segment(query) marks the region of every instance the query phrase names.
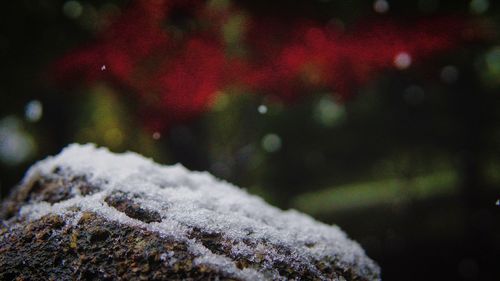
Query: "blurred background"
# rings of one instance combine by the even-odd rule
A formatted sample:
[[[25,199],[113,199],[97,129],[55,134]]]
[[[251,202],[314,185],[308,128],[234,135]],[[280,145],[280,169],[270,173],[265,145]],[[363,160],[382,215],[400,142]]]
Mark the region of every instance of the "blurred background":
[[[205,170],[238,185],[280,207],[298,209],[326,223],[337,223],[381,265],[384,280],[500,280],[500,41],[495,31],[500,25],[500,6],[493,0],[344,1],[336,0],[257,1],[231,0],[190,1],[50,0],[23,0],[0,3],[0,189],[2,199],[36,160],[59,152],[66,144],[92,142],[118,152],[132,150],[165,164],[181,163],[192,170]]]

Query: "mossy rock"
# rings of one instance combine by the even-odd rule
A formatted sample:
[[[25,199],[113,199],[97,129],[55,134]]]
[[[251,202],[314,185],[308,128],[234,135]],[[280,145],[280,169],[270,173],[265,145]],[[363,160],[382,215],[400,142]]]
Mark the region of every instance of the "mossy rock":
[[[282,211],[234,186],[216,179],[206,173],[191,172],[180,166],[161,166],[136,154],[114,154],[90,145],[71,145],[58,155],[39,162],[30,169],[23,180],[2,205],[0,237],[0,280],[381,280],[378,266],[368,258],[357,243],[349,239],[338,227],[325,225],[295,211]]]

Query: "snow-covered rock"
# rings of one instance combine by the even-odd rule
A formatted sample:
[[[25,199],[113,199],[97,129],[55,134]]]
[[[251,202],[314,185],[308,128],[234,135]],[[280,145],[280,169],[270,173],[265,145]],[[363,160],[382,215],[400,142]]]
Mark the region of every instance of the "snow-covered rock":
[[[192,172],[179,165],[161,166],[135,153],[114,154],[103,148],[93,146],[72,144],[59,154],[41,161],[30,168],[22,182],[3,205],[2,217],[4,221],[0,231],[0,279],[54,279],[166,280],[179,279],[202,280],[380,280],[379,267],[366,256],[362,248],[337,227],[323,224],[306,215],[293,210],[283,211],[269,205],[262,200],[228,183],[216,179],[208,173]]]

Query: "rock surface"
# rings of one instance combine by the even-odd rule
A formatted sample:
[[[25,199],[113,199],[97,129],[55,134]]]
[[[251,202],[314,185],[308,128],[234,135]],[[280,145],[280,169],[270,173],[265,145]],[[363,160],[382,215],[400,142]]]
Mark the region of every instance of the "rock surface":
[[[326,225],[296,211],[282,211],[230,184],[217,180],[207,173],[191,172],[180,166],[161,166],[134,153],[114,154],[105,149],[89,145],[71,145],[58,155],[39,162],[30,169],[21,183],[2,206],[0,237],[0,280],[311,280],[380,280],[379,267],[368,258],[357,243],[348,239],[338,227]]]

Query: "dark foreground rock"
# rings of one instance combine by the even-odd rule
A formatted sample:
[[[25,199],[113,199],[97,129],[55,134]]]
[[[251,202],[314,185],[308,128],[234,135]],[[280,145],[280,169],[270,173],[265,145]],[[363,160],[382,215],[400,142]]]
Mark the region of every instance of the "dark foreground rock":
[[[190,172],[180,166],[160,166],[136,154],[113,154],[104,149],[97,149],[91,145],[72,145],[56,156],[39,162],[30,169],[19,186],[2,205],[0,237],[0,280],[379,280],[379,270],[376,264],[367,257],[357,243],[348,239],[344,233],[335,226],[325,225],[295,211],[281,211],[227,183],[219,181],[205,173]]]

